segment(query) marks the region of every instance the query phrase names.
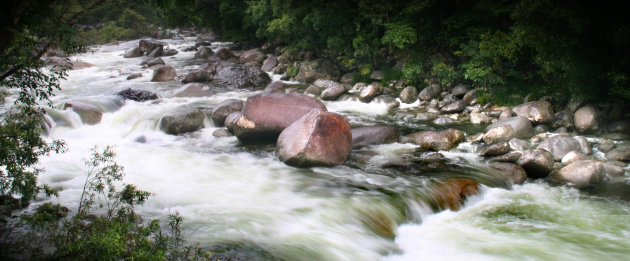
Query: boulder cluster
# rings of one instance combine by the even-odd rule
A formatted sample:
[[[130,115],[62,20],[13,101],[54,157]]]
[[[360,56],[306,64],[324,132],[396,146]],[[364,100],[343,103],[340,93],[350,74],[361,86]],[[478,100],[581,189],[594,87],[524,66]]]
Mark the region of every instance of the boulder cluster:
[[[304,61],[296,61],[277,46],[266,45],[260,48],[238,51],[224,47],[211,49],[212,36],[202,35],[194,46],[182,48],[184,52],[195,52],[194,59],[203,63],[198,69],[179,76],[184,85],[172,91],[172,97],[201,97],[215,95],[219,90],[213,86],[231,89],[264,90],[244,100],[228,99],[210,109],[202,106],[184,106],[161,118],[159,128],[167,133],[176,135],[198,130],[204,127],[206,117],[216,127],[226,127],[213,132],[216,137],[236,136],[241,143],[275,143],[278,158],[289,165],[299,167],[344,165],[350,155],[351,150],[373,145],[398,142],[415,144],[424,154],[419,168],[432,168],[443,166],[444,157],[440,152],[456,149],[461,142],[468,142],[474,146],[474,151],[488,160],[489,166],[515,184],[519,184],[528,179],[543,179],[582,188],[625,173],[625,168],[630,160],[630,148],[618,141],[630,136],[630,121],[625,114],[627,107],[624,103],[594,104],[548,96],[511,107],[480,103],[479,90],[463,84],[445,86],[430,82],[423,89],[405,85],[404,81],[384,81],[384,71],[375,71],[370,76],[372,83],[353,83],[353,76],[328,58],[315,58],[308,54],[303,54]],[[352,128],[347,117],[328,111],[323,101],[347,101],[385,104],[392,114],[428,126],[424,130],[415,132],[401,131],[393,126],[363,126]],[[153,69],[152,81],[171,81],[178,77],[176,69],[165,64],[159,56],[170,55],[178,51],[165,48],[163,43],[150,39],[142,39],[137,46],[126,51],[124,58],[147,56],[141,64]],[[97,124],[101,117],[98,110],[82,104],[65,104],[66,108],[75,110],[86,124]],[[123,98],[138,101],[157,99],[157,95],[148,91],[127,89],[118,94]],[[457,129],[459,125],[477,125],[480,132],[467,134]],[[267,72],[282,75],[282,79],[302,82],[297,85],[281,81],[272,82]],[[603,139],[592,139],[589,135],[597,135]],[[128,80],[142,76],[130,75]],[[409,165],[395,163],[396,167]]]

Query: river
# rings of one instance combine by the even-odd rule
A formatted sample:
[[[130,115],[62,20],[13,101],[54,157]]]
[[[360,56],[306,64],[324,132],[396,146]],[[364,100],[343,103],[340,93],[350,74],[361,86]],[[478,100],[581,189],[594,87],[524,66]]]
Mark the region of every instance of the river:
[[[158,130],[160,117],[183,105],[194,104],[211,107],[228,98],[245,99],[256,91],[230,91],[203,98],[169,98],[174,90],[182,85],[178,80],[159,83],[150,81],[152,71],[139,65],[144,58],[122,58],[123,51],[138,44],[136,40],[95,47],[90,52],[71,57],[93,64],[93,67],[71,71],[52,101],[57,109],[49,110],[55,121],[47,139],[63,139],[68,145],[68,152],[41,158],[41,166],[45,168],[39,181],[61,190],[58,198],[46,199],[34,204],[31,208],[48,201],[58,202],[76,211],[82,187],[88,170],[84,163],[92,148],[112,145],[117,154],[116,161],[125,168],[125,181],[154,194],[145,205],[137,209],[141,217],[166,219],[169,214],[179,212],[184,219],[184,234],[188,241],[209,249],[232,249],[251,260],[590,260],[627,260],[630,255],[630,204],[618,196],[604,196],[596,190],[584,192],[564,186],[554,186],[538,181],[513,186],[487,167],[488,163],[476,154],[470,143],[463,143],[444,155],[449,161],[448,167],[436,172],[411,172],[383,167],[388,163],[401,161],[417,152],[415,145],[395,143],[354,150],[350,164],[329,168],[293,168],[279,161],[270,146],[242,146],[235,137],[217,138],[211,135],[216,128],[208,120],[203,129],[186,135],[172,136]],[[325,102],[329,110],[346,115],[353,126],[376,124],[392,125],[405,130],[418,130],[434,128],[389,111],[385,104],[352,102]],[[466,176],[483,184],[479,195],[468,198],[460,210],[435,212],[427,200],[441,179]],[[170,47],[181,51],[177,55],[163,58],[166,64],[176,68],[179,76],[198,67],[202,62],[193,60],[194,52],[183,52],[179,49],[193,44],[192,40],[165,40]],[[83,102],[96,105],[105,111],[100,124],[84,125],[73,111],[59,109],[67,101]],[[114,94],[126,88],[147,90],[157,93],[160,99],[146,102],[124,101]],[[126,80],[127,74],[142,72],[142,78]],[[478,127],[461,126],[471,134]],[[382,231],[389,229],[395,233],[393,239]],[[365,161],[358,159],[363,154],[373,155]]]

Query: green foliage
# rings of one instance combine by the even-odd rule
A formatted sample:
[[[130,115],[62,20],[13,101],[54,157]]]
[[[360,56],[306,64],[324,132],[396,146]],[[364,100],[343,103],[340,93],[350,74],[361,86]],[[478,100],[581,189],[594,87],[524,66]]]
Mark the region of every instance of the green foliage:
[[[85,260],[204,260],[210,259],[210,254],[194,246],[186,246],[181,232],[182,218],[178,213],[169,216],[171,235],[163,235],[159,220],[156,219],[144,224],[135,213],[134,208],[144,203],[150,196],[149,192],[139,190],[133,185],[120,183],[124,176],[123,167],[118,165],[114,160],[115,154],[109,146],[101,152],[94,148],[90,159],[85,161],[89,169],[81,197],[77,214],[64,220],[67,209],[56,204],[47,203],[39,207],[35,213],[21,216],[23,221],[56,247],[55,253],[45,258],[60,259]],[[95,215],[94,213],[105,209],[105,215]]]
[[[390,23],[385,25],[386,29],[382,38],[382,44],[393,44],[396,48],[400,49],[404,49],[409,46],[415,44],[417,40],[417,35],[415,29],[408,24],[400,23]]]
[[[287,68],[287,76],[288,74],[291,78],[295,78],[298,74],[300,69],[298,68],[300,67],[296,67],[290,66]]]
[[[36,196],[39,191],[44,190],[49,194],[52,193],[44,187],[37,185],[37,175],[41,172],[41,168],[36,167],[40,156],[45,155],[52,151],[59,153],[65,149],[63,142],[57,140],[51,144],[46,143],[40,136],[43,122],[41,116],[35,112],[24,107],[20,107],[20,109],[10,111],[5,114],[0,125],[0,191],[1,195],[19,195],[23,204],[26,204]]]

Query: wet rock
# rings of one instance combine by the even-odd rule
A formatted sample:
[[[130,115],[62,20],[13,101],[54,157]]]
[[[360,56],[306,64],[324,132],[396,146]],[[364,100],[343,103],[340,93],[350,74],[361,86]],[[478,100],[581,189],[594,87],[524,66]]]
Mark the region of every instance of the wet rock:
[[[491,122],[492,120],[485,112],[481,112],[479,113],[474,112],[470,114],[470,122],[473,124],[486,124]]]
[[[206,116],[204,113],[196,109],[185,108],[187,109],[181,109],[174,112],[166,115],[162,117],[160,121],[159,128],[163,131],[168,134],[176,135],[196,131],[203,128],[203,123]]]
[[[324,90],[321,94],[321,99],[324,100],[335,100],[340,96],[347,92],[347,89],[341,84],[336,84],[334,85],[329,87]]]
[[[173,67],[164,65],[157,65],[154,70],[153,73],[151,81],[156,82],[163,82],[170,81],[174,79],[176,75],[176,71]]]
[[[578,142],[580,145],[580,152],[586,155],[590,155],[592,152],[592,146],[590,142],[585,138],[580,136],[575,136],[577,137],[574,137]]]
[[[401,138],[400,143],[407,143],[411,142],[421,146],[421,148],[425,150],[440,151],[447,151],[451,149],[464,140],[464,135],[461,131],[454,129],[449,129],[441,131],[422,131],[406,135]]]
[[[542,142],[537,148],[546,150],[552,153],[555,161],[560,161],[565,155],[571,151],[579,151],[580,147],[579,142],[572,137],[565,136],[561,135],[556,135]]]
[[[493,156],[490,160],[494,162],[507,162],[516,163],[521,156],[522,156],[522,152],[516,151],[512,151],[514,152],[509,152],[509,153],[494,157]]]
[[[501,162],[492,162],[489,166],[494,169],[498,170],[502,175],[512,182],[512,184],[521,184],[527,179],[527,175],[524,169],[518,165],[513,163]]]
[[[278,65],[278,61],[277,57],[273,55],[269,55],[263,62],[261,69],[262,70],[266,72],[270,72],[272,69]]]
[[[473,105],[471,104],[472,100],[476,97],[477,90],[475,89],[467,91],[464,95],[462,99],[466,102],[467,105]]]
[[[84,124],[94,125],[100,122],[102,118],[102,111],[95,107],[89,105],[77,103],[65,103],[63,107],[64,110],[68,109],[72,109],[76,113],[78,114]]]
[[[162,56],[173,56],[179,53],[178,52],[178,51],[174,49],[167,49],[163,51]]]
[[[381,84],[376,82],[374,82],[363,89],[359,95],[359,100],[362,102],[368,103],[375,97],[383,93],[383,88]]]
[[[630,161],[630,147],[628,146],[620,146],[610,151],[605,154],[607,159],[618,161],[622,161],[626,162]]]
[[[462,84],[457,84],[459,85],[454,86],[451,91],[452,94],[458,97],[462,97],[463,96],[469,91],[467,86]]]
[[[416,117],[416,119],[423,121],[431,121],[436,119],[441,115],[438,113],[426,112],[424,113],[419,113]]]
[[[615,177],[616,176],[622,176],[626,173],[625,172],[624,168],[613,163],[609,162],[604,162],[603,161],[602,166],[604,169],[604,173],[607,175]]]
[[[153,39],[148,38],[146,39],[141,39],[139,42],[139,47],[142,52],[144,52],[148,53],[154,50],[159,47],[162,47],[163,49],[164,44],[160,42]]]
[[[206,97],[215,95],[216,93],[210,86],[199,83],[188,83],[190,84],[186,84],[179,88],[175,90],[172,96],[173,97]]]
[[[125,79],[130,80],[131,80],[142,77],[143,76],[142,73],[134,73],[130,75]]]
[[[445,117],[440,117],[434,120],[433,119],[433,123],[437,125],[446,125],[450,124],[454,122],[451,118]]]
[[[509,152],[510,150],[510,145],[506,142],[502,142],[500,143],[494,144],[488,147],[481,155],[489,157],[493,156],[497,156],[505,154]]]
[[[311,111],[282,131],[277,140],[277,154],[279,159],[288,165],[299,167],[326,166],[335,166],[341,164],[346,161],[352,146],[352,135],[349,123],[347,119],[341,115],[316,109]]]
[[[214,53],[210,47],[204,46],[200,48],[199,48],[197,52],[195,54],[194,58],[199,59],[205,59],[213,55]]]
[[[223,47],[218,49],[217,50],[214,55],[215,55],[218,57],[222,60],[227,60],[236,57],[228,48]]]
[[[193,46],[190,46],[186,47],[182,49],[181,50],[185,52],[190,52],[199,50],[196,48],[198,47]]]
[[[158,98],[157,94],[154,93],[149,91],[141,90],[137,90],[129,88],[126,89],[118,93],[117,94],[121,96],[125,99],[127,99],[137,101],[143,101],[159,99]]]
[[[163,48],[162,46],[158,46],[147,54],[148,57],[157,57],[162,56],[163,52]]]
[[[466,199],[468,197],[477,194],[479,191],[479,183],[473,180],[469,179],[449,179],[441,183],[434,188],[433,197],[435,199],[436,207],[439,209],[449,209],[455,211],[459,209]]]
[[[613,141],[606,139],[602,140],[601,139],[599,146],[598,144],[597,149],[601,152],[606,153],[614,149],[616,146]]]
[[[550,103],[546,101],[533,101],[535,102],[530,102],[515,106],[512,110],[516,115],[524,117],[535,123],[547,123],[551,122],[554,118],[554,113]]]
[[[467,141],[473,144],[477,144],[482,142],[483,140],[483,133],[478,133],[467,137]]]
[[[274,81],[266,86],[264,90],[265,92],[276,93],[284,93],[285,91],[285,84],[281,81]]]
[[[441,108],[442,112],[447,113],[456,113],[463,112],[466,107],[466,105],[465,101],[461,100],[457,100],[459,101],[452,102]]]
[[[149,68],[150,67],[158,65],[165,65],[165,62],[160,58],[153,58],[155,59],[151,59],[147,61],[146,60],[146,64]]]
[[[388,126],[370,126],[366,127],[360,127],[351,129],[352,134],[353,148],[358,148],[368,146],[370,145],[387,144],[395,142],[398,140],[398,131],[394,127]]]
[[[543,178],[549,175],[554,165],[553,154],[543,149],[536,149],[532,150],[526,150],[522,155],[517,162],[526,172],[528,176],[534,178]]]
[[[271,81],[268,74],[255,67],[239,64],[232,61],[219,61],[204,65],[197,70],[186,75],[183,81],[184,83],[195,82],[206,82],[210,81],[215,84],[225,85],[230,88],[245,89],[252,89],[265,86]]]
[[[123,54],[123,58],[130,58],[139,57],[143,55],[144,54],[140,48],[141,47],[134,47],[132,48],[131,48],[126,51],[125,50],[125,54]]]
[[[543,124],[538,124],[538,126],[537,124],[535,128],[534,126],[534,132],[535,134],[544,133],[548,132],[549,130],[548,126]]]
[[[287,127],[313,109],[318,109],[326,111],[325,105],[317,99],[306,95],[294,93],[289,94],[273,93],[259,93],[248,98],[242,111],[242,115],[237,119],[231,130],[241,141],[249,141],[270,139],[274,141],[281,132]]]
[[[337,66],[333,62],[328,59],[321,58],[323,59],[318,59],[309,61],[305,61],[301,63],[299,72],[297,76],[296,75],[296,80],[302,82],[311,83],[318,79],[333,80],[338,80],[340,76],[340,71]]]
[[[578,188],[583,188],[588,186],[594,183],[602,180],[605,175],[604,168],[600,162],[589,160],[585,160],[581,161],[577,161],[559,170],[554,179],[561,182],[566,183],[571,186]]]
[[[509,118],[502,120],[500,120],[488,126],[485,130],[490,130],[493,128],[501,126],[511,126],[514,132],[512,138],[526,139],[533,136],[533,129],[531,123],[527,118],[519,116]]]
[[[585,155],[579,152],[575,151],[571,151],[565,155],[561,160],[561,164],[564,165],[568,165],[574,162],[583,160],[585,159]]]
[[[528,142],[524,140],[514,138],[509,140],[509,144],[511,149],[513,150],[520,151],[524,151],[530,148],[531,144]]]
[[[213,109],[211,113],[211,118],[215,126],[223,126],[225,122],[227,117],[234,112],[240,112],[243,108],[243,101],[236,99],[227,99],[222,102]]]
[[[431,85],[425,88],[419,93],[418,98],[421,100],[430,100],[434,98],[439,94],[441,90],[439,86],[440,85],[434,84]]]
[[[221,128],[223,129],[218,129],[213,132],[212,135],[215,137],[230,137],[235,136],[227,129]]]
[[[556,113],[555,113],[553,122],[551,123],[551,127],[555,129],[562,127],[569,128],[573,128],[573,113],[567,110],[563,110],[565,111],[560,111]]]
[[[399,96],[400,100],[404,103],[410,104],[413,103],[417,100],[418,94],[417,89],[413,86],[406,86],[401,92]]]
[[[574,124],[577,132],[585,134],[599,133],[603,128],[604,121],[605,117],[604,112],[598,108],[592,105],[587,105],[580,108],[575,112],[574,117]]]
[[[241,63],[246,64],[252,66],[260,66],[260,64],[264,61],[266,57],[264,53],[263,53],[257,48],[253,48],[255,49],[251,49],[244,52],[240,55],[239,60]]]
[[[483,136],[483,140],[486,144],[490,145],[502,142],[508,141],[514,137],[515,135],[516,137],[515,132],[513,128],[508,125],[504,125],[506,126],[501,126],[493,128],[486,132],[487,133]]]
[[[321,93],[321,88],[314,85],[311,85],[307,87],[303,93],[306,95],[310,95],[315,97],[320,95]]]

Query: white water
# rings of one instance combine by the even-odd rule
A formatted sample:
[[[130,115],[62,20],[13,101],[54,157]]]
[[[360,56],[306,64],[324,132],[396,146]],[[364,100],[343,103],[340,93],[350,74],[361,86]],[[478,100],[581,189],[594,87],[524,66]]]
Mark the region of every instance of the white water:
[[[76,209],[87,169],[82,160],[88,158],[93,146],[113,145],[117,155],[116,161],[125,168],[125,181],[155,194],[138,212],[145,217],[162,219],[177,211],[184,217],[185,233],[190,242],[200,242],[200,246],[207,247],[222,243],[243,245],[268,252],[276,259],[293,260],[515,260],[587,260],[616,259],[629,255],[630,212],[627,204],[583,196],[576,190],[550,187],[539,183],[517,186],[512,190],[486,187],[482,195],[472,198],[462,210],[456,212],[448,211],[433,214],[427,204],[417,196],[427,194],[427,178],[410,175],[387,175],[377,170],[382,164],[403,160],[402,155],[412,153],[416,146],[396,144],[369,147],[378,154],[366,163],[377,171],[368,171],[347,167],[300,169],[289,167],[278,161],[273,153],[262,149],[248,149],[240,146],[236,138],[216,138],[211,135],[216,128],[208,121],[203,130],[180,136],[167,135],[157,128],[161,116],[184,105],[201,104],[211,107],[228,98],[244,99],[253,92],[228,92],[205,98],[169,98],[172,91],[182,85],[177,81],[162,83],[150,82],[151,70],[139,67],[142,58],[122,59],[124,49],[137,45],[137,40],[114,45],[103,46],[90,53],[73,58],[95,64],[90,68],[73,71],[53,101],[58,108],[66,101],[79,101],[97,105],[105,110],[101,123],[93,126],[83,125],[73,112],[57,110],[49,112],[57,122],[48,139],[65,139],[69,148],[68,153],[41,158],[46,171],[40,176],[40,182],[62,189],[59,198],[53,200]],[[326,102],[328,109],[348,116],[354,125],[381,121],[387,112],[386,104],[365,104],[357,102]],[[160,96],[159,100],[146,102],[120,101],[114,94],[128,87],[153,91]],[[464,144],[457,149],[443,154],[449,159],[463,165],[484,167],[485,163]],[[181,52],[176,56],[163,58],[167,64],[176,67],[179,77],[197,67],[197,63],[191,63],[194,52]],[[393,240],[380,236],[372,227],[375,216],[392,222],[397,237]],[[191,43],[184,41],[168,41],[170,48],[178,49]],[[128,81],[125,76],[142,71],[143,77]],[[146,143],[135,142],[140,137],[145,137]],[[70,123],[62,125],[62,119],[68,119]]]

